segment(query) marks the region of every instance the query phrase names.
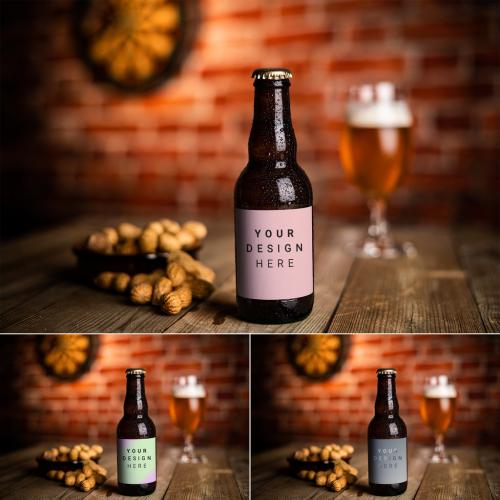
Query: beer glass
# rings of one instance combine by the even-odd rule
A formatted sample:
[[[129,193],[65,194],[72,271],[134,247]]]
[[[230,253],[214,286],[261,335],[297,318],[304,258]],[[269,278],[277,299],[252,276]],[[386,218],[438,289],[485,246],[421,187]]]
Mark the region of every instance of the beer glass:
[[[184,438],[184,445],[183,452],[180,458],[180,463],[197,463],[206,461],[205,457],[196,455],[193,444],[193,435],[202,422],[204,416],[206,392],[204,387],[193,374],[185,376],[180,376],[175,378],[170,398],[169,407],[169,413],[172,420],[182,433]]]
[[[434,452],[431,458],[431,463],[448,463],[454,460],[446,454],[444,443],[444,436],[453,421],[456,405],[457,392],[455,386],[446,375],[434,375],[426,378],[420,405],[420,410],[421,418],[434,434],[435,444]]]
[[[360,244],[350,244],[349,249],[359,256],[373,258],[393,258],[414,253],[415,249],[409,242],[399,246],[393,241],[386,218],[386,206],[388,198],[404,178],[410,166],[411,148],[411,130],[413,119],[408,103],[403,99],[392,83],[381,82],[374,84],[365,84],[350,88],[343,127],[340,140],[340,157],[343,168],[349,180],[357,186],[367,198],[370,211],[370,223],[366,239]]]

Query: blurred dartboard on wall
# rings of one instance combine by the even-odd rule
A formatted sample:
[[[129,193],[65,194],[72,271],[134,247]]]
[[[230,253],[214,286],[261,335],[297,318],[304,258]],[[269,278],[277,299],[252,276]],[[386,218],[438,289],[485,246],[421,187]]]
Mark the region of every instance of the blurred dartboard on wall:
[[[199,8],[196,0],[76,0],[74,7],[74,29],[78,51],[96,78],[124,91],[131,92],[142,92],[156,88],[177,72],[186,58],[192,45],[199,21]]]

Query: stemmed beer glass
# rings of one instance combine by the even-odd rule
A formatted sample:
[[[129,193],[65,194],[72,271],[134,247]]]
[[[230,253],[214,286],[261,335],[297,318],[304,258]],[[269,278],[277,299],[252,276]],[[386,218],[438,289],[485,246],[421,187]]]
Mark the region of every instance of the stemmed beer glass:
[[[205,462],[206,458],[195,453],[193,442],[193,435],[202,422],[204,417],[206,393],[205,387],[200,383],[195,375],[189,375],[185,376],[180,376],[175,378],[170,398],[169,409],[170,416],[174,424],[179,428],[183,435],[184,439],[184,443],[183,452],[180,458],[180,463],[194,463]]]
[[[420,412],[423,422],[430,428],[434,435],[435,441],[435,446],[433,454],[431,458],[431,463],[449,463],[456,460],[446,454],[444,443],[444,436],[453,421],[456,408],[457,391],[454,385],[446,375],[435,375],[426,378],[420,405]]]
[[[409,105],[392,83],[382,82],[374,84],[367,84],[351,87],[347,104],[344,124],[340,140],[340,158],[346,175],[363,193],[367,197],[370,210],[370,223],[366,239],[360,244],[349,245],[350,250],[360,257],[383,258],[391,258],[414,253],[415,249],[409,242],[399,246],[393,241],[386,218],[386,206],[388,198],[401,182],[410,167],[411,147],[411,131],[413,120]]]

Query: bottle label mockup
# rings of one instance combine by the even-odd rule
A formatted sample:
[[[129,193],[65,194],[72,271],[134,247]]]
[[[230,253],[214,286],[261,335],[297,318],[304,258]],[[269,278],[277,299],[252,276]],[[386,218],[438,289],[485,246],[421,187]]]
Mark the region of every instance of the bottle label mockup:
[[[264,300],[280,300],[297,298],[313,294],[313,232],[312,207],[278,210],[257,210],[235,209],[237,294],[245,298]]]
[[[124,484],[148,484],[156,481],[156,438],[147,438],[145,439],[117,439],[117,446],[118,468],[118,482]]]
[[[395,484],[402,483],[407,481],[407,438],[399,439],[368,439],[369,482],[376,484]]]

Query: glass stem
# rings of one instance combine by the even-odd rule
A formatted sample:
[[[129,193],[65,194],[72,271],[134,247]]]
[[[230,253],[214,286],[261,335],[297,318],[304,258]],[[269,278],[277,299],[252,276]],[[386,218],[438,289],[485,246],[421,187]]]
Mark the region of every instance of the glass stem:
[[[370,224],[368,230],[369,238],[375,241],[378,246],[385,246],[389,241],[389,227],[386,218],[386,201],[382,199],[369,200],[368,204],[370,211]]]
[[[443,434],[437,434],[435,437],[435,442],[434,455],[439,457],[442,460],[446,458],[444,442],[444,438]]]
[[[191,457],[194,455],[194,447],[192,443],[192,436],[193,435],[189,434],[184,436],[184,446],[183,451],[184,455]]]

